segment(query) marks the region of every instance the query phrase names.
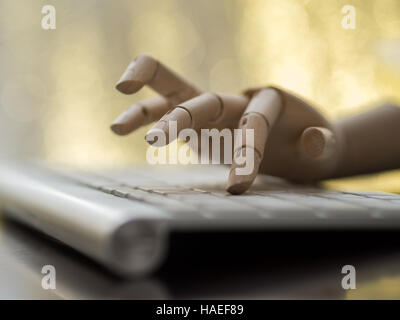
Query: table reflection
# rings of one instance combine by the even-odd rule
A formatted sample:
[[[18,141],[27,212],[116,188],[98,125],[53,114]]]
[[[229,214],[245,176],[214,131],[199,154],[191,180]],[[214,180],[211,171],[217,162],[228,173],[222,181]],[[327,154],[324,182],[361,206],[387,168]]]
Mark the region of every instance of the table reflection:
[[[0,234],[0,277],[1,287],[0,294],[1,298],[35,299],[238,299],[400,299],[400,249],[395,232],[273,232],[268,235],[257,233],[252,235],[246,234],[221,234],[194,235],[184,234],[173,236],[171,240],[171,250],[169,258],[161,270],[154,275],[141,279],[121,279],[114,276],[95,263],[61,244],[18,223],[3,219]],[[355,265],[357,273],[357,290],[344,290],[341,286],[341,267],[347,264]],[[40,285],[42,277],[41,271],[42,265],[53,264],[57,271],[57,286],[55,290],[43,290]]]

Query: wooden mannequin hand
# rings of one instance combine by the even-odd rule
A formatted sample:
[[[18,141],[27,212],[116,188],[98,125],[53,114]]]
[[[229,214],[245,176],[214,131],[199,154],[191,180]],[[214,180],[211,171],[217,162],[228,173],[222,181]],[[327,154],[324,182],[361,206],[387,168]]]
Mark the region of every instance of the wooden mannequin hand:
[[[258,172],[274,175],[298,182],[308,182],[336,176],[346,146],[342,127],[330,123],[307,102],[281,89],[270,87],[247,90],[244,95],[204,93],[151,57],[142,54],[130,64],[117,85],[117,89],[126,94],[135,93],[145,85],[149,86],[161,95],[135,104],[120,116],[111,127],[116,134],[125,135],[142,126],[154,121],[158,121],[145,137],[149,144],[153,142],[154,134],[161,131],[165,133],[169,144],[169,121],[176,120],[178,133],[187,128],[192,128],[198,131],[203,128],[254,129],[254,143],[248,143],[244,138],[242,143],[235,143],[234,155],[244,154],[247,159],[252,154],[254,165],[250,174],[238,175],[236,169],[243,166],[238,164],[235,157],[230,172],[227,190],[234,194],[241,194],[250,187]],[[242,134],[243,130],[236,134]]]
[[[295,182],[314,182],[335,175],[344,146],[343,137],[340,128],[332,124],[326,119],[314,108],[304,100],[278,88],[271,87],[247,90],[245,94],[250,98],[250,102],[239,123],[239,128],[253,128],[249,119],[262,116],[267,122],[267,134],[254,125],[256,140],[259,139],[259,146],[255,146],[262,159],[259,167],[258,172],[285,178]],[[231,169],[229,184],[232,193],[241,193],[246,190],[256,177],[248,176],[236,176]],[[236,167],[234,162],[232,168]],[[255,163],[257,164],[257,157]]]

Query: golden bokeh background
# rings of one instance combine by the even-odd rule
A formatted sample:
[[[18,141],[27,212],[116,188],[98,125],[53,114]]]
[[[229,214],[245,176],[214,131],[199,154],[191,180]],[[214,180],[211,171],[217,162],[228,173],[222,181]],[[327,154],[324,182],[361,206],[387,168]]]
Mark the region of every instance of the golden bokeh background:
[[[0,0],[0,152],[2,156],[39,157],[54,162],[79,166],[102,167],[144,162],[147,145],[143,138],[147,127],[125,138],[114,136],[108,128],[113,119],[131,104],[153,94],[148,88],[134,96],[123,96],[113,88],[129,61],[142,52],[151,54],[194,82],[201,88],[218,92],[237,92],[246,87],[273,83],[290,89],[312,100],[324,114],[333,119],[360,112],[383,100],[391,99],[400,103],[400,0],[178,0],[68,0],[63,1],[47,0],[26,1]],[[400,192],[400,170],[386,173],[326,182],[328,186],[352,189],[364,189]],[[390,279],[382,278],[362,284],[358,290],[348,294],[346,298],[387,297],[399,296],[398,276]],[[49,4],[54,5],[57,11],[57,30],[41,29],[42,7]],[[341,23],[343,16],[341,10],[344,5],[353,5],[356,9],[356,30],[343,29]]]
[[[153,94],[148,88],[134,96],[123,96],[113,88],[129,61],[140,53],[149,53],[207,90],[218,92],[238,92],[245,87],[273,83],[290,89],[314,101],[322,112],[332,119],[360,112],[385,99],[400,100],[400,0],[253,0],[249,1],[239,0],[129,0],[109,1],[105,0],[27,1],[0,0],[0,145],[2,154],[40,157],[53,162],[92,167],[114,166],[145,161],[146,144],[143,138],[147,127],[125,138],[114,136],[108,128],[112,120],[132,103]],[[400,192],[400,172],[394,171],[371,176],[329,181],[328,186],[352,189],[370,189]],[[54,4],[57,14],[57,30],[41,29],[42,5]],[[344,5],[353,5],[356,10],[356,30],[344,29],[341,24],[343,17],[341,10]]]

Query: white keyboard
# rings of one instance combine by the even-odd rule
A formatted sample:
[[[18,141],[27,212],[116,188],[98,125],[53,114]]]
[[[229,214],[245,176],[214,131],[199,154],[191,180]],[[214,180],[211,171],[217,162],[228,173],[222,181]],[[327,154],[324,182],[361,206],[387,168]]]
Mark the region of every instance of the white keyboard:
[[[193,172],[180,168],[167,169],[169,170],[156,169],[152,171],[130,170],[114,171],[99,173],[82,172],[77,175],[69,173],[68,175],[83,185],[114,196],[145,203],[168,211],[172,219],[211,219],[215,220],[226,219],[266,219],[272,222],[274,220],[291,219],[295,224],[305,220],[362,220],[364,224],[377,223],[383,219],[395,219],[400,221],[400,195],[380,192],[343,192],[328,190],[310,186],[302,186],[290,184],[278,178],[263,176],[258,177],[254,185],[249,192],[240,196],[233,196],[225,191],[226,171],[222,170],[197,169]]]
[[[276,230],[349,229],[400,229],[400,195],[377,192],[342,192],[318,188],[314,186],[302,186],[290,184],[281,179],[259,175],[249,192],[239,196],[233,196],[224,191],[228,173],[228,167],[195,166],[191,167],[153,167],[95,172],[87,172],[23,164],[0,164],[0,198],[7,215],[39,230],[89,256],[117,273],[139,275],[155,269],[164,260],[168,245],[168,233],[179,231],[187,232],[230,231]]]

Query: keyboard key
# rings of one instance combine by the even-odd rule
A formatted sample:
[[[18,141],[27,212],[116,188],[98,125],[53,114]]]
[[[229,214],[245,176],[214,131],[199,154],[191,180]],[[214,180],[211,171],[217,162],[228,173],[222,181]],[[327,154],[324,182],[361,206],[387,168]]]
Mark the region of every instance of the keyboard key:
[[[310,208],[300,205],[296,203],[286,201],[273,197],[267,196],[263,196],[256,194],[247,194],[239,196],[227,196],[227,198],[232,198],[237,199],[234,201],[239,201],[246,205],[254,207],[258,209],[258,213],[261,217],[286,219],[289,218],[301,219],[312,218],[314,217],[314,212]]]
[[[331,211],[329,210],[339,211],[337,210],[357,211],[363,209],[356,205],[348,204],[348,203],[321,197],[311,195],[291,194],[281,194],[276,196],[281,199],[301,204],[313,208],[326,210]]]
[[[154,187],[138,187],[138,189],[153,193],[156,193],[161,195],[176,194],[187,194],[189,193],[194,194],[201,193],[199,192],[189,188],[178,187],[170,186],[156,186]]]
[[[168,197],[154,193],[147,192],[145,191],[122,186],[115,189],[113,192],[114,195],[136,201],[141,201],[146,203],[163,209],[167,211],[171,214],[171,218],[191,219],[200,217],[198,210],[194,207],[189,205],[183,204],[173,199],[169,199]]]
[[[79,183],[87,186],[92,188],[99,189],[106,186],[118,184],[118,182],[114,180],[93,174],[89,172],[69,172],[64,175],[70,178],[71,178]]]
[[[98,189],[103,192],[110,194],[114,194],[115,190],[119,188],[117,187],[120,187],[120,185],[112,184],[108,184],[110,185],[100,186]]]
[[[129,186],[134,188],[139,187],[146,187],[158,185],[168,185],[162,181],[157,179],[154,177],[151,178],[144,175],[139,172],[128,170],[130,171],[123,171],[110,171],[103,174],[105,178],[111,179],[111,180],[120,182],[118,184]]]
[[[372,194],[368,193],[364,193],[366,197],[372,198],[386,200],[400,200],[400,195],[392,194],[388,193]]]
[[[348,202],[349,203],[356,204],[363,207],[367,208],[371,212],[371,216],[377,218],[385,218],[383,217],[392,218],[400,218],[400,204],[395,203],[389,200],[375,199],[352,194],[346,194],[342,195],[331,195],[328,197]]]
[[[238,202],[229,200],[225,198],[212,195],[208,194],[198,193],[200,194],[172,194],[167,197],[175,199],[185,204],[189,204],[197,208],[201,211],[204,216],[208,218],[212,217],[215,218],[234,218],[251,219],[256,217],[256,209],[245,204]]]
[[[400,199],[400,195],[392,194],[393,193],[379,192],[372,192],[364,191],[362,192],[346,192],[346,194],[352,194],[364,197],[368,197],[381,199],[390,198],[396,198]]]

